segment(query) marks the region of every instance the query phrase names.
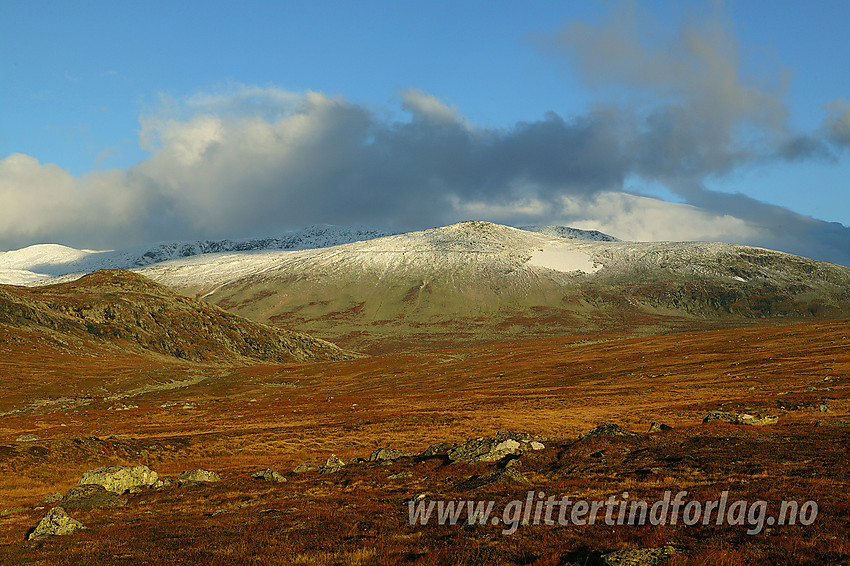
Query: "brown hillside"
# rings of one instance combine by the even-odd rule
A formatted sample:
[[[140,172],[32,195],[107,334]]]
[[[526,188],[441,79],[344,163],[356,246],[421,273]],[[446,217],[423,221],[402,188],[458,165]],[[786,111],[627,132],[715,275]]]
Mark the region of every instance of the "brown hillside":
[[[273,362],[346,359],[354,356],[330,343],[302,334],[271,327],[245,319],[204,302],[180,296],[169,289],[142,276],[126,270],[101,270],[75,281],[37,288],[0,285],[0,346],[11,349],[17,345],[50,345],[90,353],[92,348],[114,347],[164,355],[195,362],[234,360],[240,358]]]

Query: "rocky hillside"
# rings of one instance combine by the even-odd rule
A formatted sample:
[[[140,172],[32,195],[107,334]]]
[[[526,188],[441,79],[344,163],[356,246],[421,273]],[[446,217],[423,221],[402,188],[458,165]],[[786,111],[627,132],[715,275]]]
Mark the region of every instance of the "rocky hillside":
[[[61,342],[83,339],[121,348],[146,351],[191,361],[234,361],[242,359],[282,362],[347,359],[355,355],[330,343],[307,335],[270,327],[227,312],[211,304],[181,296],[141,275],[126,270],[101,270],[88,275],[76,281],[35,288],[0,286],[0,324],[5,340],[26,331],[46,334]]]

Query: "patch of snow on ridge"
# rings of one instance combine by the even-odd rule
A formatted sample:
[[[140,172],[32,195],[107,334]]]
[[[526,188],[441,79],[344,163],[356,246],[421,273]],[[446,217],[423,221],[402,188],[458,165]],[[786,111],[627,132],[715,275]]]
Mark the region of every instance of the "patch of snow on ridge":
[[[550,247],[546,246],[532,253],[531,259],[526,264],[530,266],[539,267],[567,273],[573,272],[592,273],[598,271],[601,267],[598,263],[594,262],[589,254],[583,252],[565,249],[558,247]]]

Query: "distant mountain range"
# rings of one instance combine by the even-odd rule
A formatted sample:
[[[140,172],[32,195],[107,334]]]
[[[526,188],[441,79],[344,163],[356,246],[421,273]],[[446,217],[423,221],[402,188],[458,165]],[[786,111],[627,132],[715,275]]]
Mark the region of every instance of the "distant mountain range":
[[[83,268],[125,266],[186,296],[198,298],[254,321],[306,333],[352,349],[371,353],[558,334],[638,333],[642,334],[800,318],[850,317],[850,268],[760,248],[711,242],[623,242],[601,233],[540,226],[519,229],[478,220],[428,230],[390,235],[363,228],[316,227],[275,239],[164,244],[144,250],[96,253],[60,248],[36,246],[0,255],[0,266],[12,277],[23,272],[37,284],[74,279]],[[48,280],[45,275],[66,275]]]
[[[277,237],[231,240],[172,241],[108,251],[82,250],[58,244],[39,244],[16,250],[0,253],[0,284],[27,285],[39,283],[51,278],[69,275],[79,276],[101,269],[133,269],[171,260],[215,253],[278,250],[297,250],[323,248],[399,234],[395,232],[361,226],[314,225],[300,230],[289,232]],[[608,241],[617,241],[612,237],[597,231],[589,231],[561,226],[525,226],[521,229],[570,239]]]

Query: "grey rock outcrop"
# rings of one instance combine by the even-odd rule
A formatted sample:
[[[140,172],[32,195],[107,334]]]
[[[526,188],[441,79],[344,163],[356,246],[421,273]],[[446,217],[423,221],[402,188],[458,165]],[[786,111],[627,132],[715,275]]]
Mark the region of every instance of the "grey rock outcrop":
[[[586,433],[579,436],[579,440],[587,440],[591,438],[604,437],[634,437],[635,433],[613,423],[604,423],[595,427]]]
[[[778,416],[756,416],[744,413],[736,413],[720,411],[712,411],[703,417],[703,423],[707,423],[713,421],[719,421],[731,424],[758,426],[772,425],[778,423]]]
[[[202,469],[195,469],[197,470],[185,471],[180,473],[177,479],[178,487],[189,487],[203,483],[220,482],[220,478],[219,474],[213,471]]]
[[[671,546],[665,546],[656,548],[633,549],[617,551],[603,555],[602,560],[603,565],[608,566],[658,566],[677,553],[676,549]]]
[[[171,478],[164,477],[160,477],[155,483],[151,485],[151,489],[158,490],[166,489],[172,487],[176,482]]]
[[[252,478],[257,479],[261,479],[270,482],[280,483],[281,482],[286,482],[287,480],[284,476],[275,470],[269,468],[269,469],[258,471],[252,474]]]
[[[325,464],[321,469],[321,473],[325,474],[337,472],[341,470],[345,467],[345,463],[333,453],[327,460]]]
[[[373,451],[369,457],[369,461],[374,462],[393,461],[401,458],[417,456],[416,454],[403,450],[385,447],[383,448],[379,448]]]
[[[657,422],[652,422],[648,430],[648,433],[660,432],[661,431],[670,430],[674,427],[661,423]]]
[[[65,535],[70,534],[76,530],[85,528],[79,521],[68,515],[66,511],[61,507],[57,506],[52,509],[42,520],[28,536],[28,540],[37,540],[50,536]]]
[[[135,466],[117,466],[103,467],[85,472],[77,485],[94,484],[101,485],[107,490],[117,494],[136,491],[153,485],[158,480],[158,474],[142,464]]]
[[[453,442],[438,442],[428,447],[421,455],[423,457],[428,458],[439,455],[446,454],[453,449],[459,445]]]
[[[477,463],[496,462],[509,455],[518,455],[530,451],[540,450],[546,447],[541,441],[545,438],[530,435],[526,433],[518,433],[506,431],[500,431],[492,437],[481,437],[469,440],[455,447],[448,451],[449,460],[456,462]]]
[[[530,484],[530,481],[512,465],[515,461],[512,460],[508,465],[501,469],[497,469],[479,476],[473,476],[456,485],[453,489],[460,491],[465,491],[479,488],[499,482],[514,483],[524,485]]]
[[[67,492],[62,501],[63,507],[67,509],[76,508],[90,508],[94,507],[101,508],[121,507],[127,504],[127,499],[119,496],[114,493],[109,491],[100,484],[86,484],[73,487]]]

